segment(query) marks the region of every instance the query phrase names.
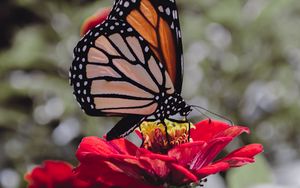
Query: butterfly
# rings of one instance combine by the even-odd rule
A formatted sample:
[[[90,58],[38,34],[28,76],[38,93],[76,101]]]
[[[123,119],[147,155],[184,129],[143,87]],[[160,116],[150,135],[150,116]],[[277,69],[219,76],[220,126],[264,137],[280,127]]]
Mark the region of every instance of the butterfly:
[[[164,119],[177,114],[185,117],[191,112],[191,106],[187,104],[181,96],[183,73],[183,58],[181,34],[178,13],[175,0],[116,0],[110,14],[106,20],[89,31],[78,43],[74,50],[74,59],[70,71],[70,82],[73,87],[75,96],[82,109],[86,114],[94,116],[119,116],[123,117],[107,134],[106,139],[110,140],[126,136],[139,126],[141,122],[151,117],[164,123]]]

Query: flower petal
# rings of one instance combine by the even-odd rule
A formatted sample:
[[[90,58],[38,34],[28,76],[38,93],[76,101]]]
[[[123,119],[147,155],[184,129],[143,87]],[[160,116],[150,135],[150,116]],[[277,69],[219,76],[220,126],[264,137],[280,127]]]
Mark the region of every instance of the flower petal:
[[[191,138],[195,141],[206,141],[206,142],[212,138],[218,133],[221,131],[225,130],[229,127],[228,123],[225,123],[220,121],[209,119],[205,119],[195,124],[195,129],[191,129],[190,134]]]
[[[103,9],[96,12],[96,13],[85,20],[81,27],[80,35],[82,36],[88,32],[89,30],[93,28],[99,24],[100,24],[106,19],[109,14],[111,10],[110,8],[105,8]]]
[[[77,178],[76,177],[73,173],[72,170],[73,167],[68,163],[61,161],[56,161],[46,160],[48,161],[44,161],[42,165],[34,168],[31,173],[27,173],[25,176],[25,180],[29,182],[28,188],[37,188],[44,187],[48,188],[55,187],[53,188],[60,187],[66,187],[87,188],[92,186],[89,183]]]
[[[195,141],[204,141],[208,142],[210,140],[214,138],[223,137],[235,137],[239,135],[244,132],[250,133],[248,132],[250,132],[248,128],[247,127],[237,126],[232,126],[225,122],[214,120],[207,119],[195,124],[196,129],[191,129],[191,138]]]
[[[196,141],[179,145],[169,150],[167,155],[165,154],[152,153],[152,152],[143,148],[138,148],[130,142],[124,139],[117,139],[112,141],[108,141],[95,137],[88,137],[82,140],[77,152],[77,156],[81,164],[74,170],[79,177],[89,181],[95,185],[102,187],[138,187],[162,185],[166,182],[171,185],[183,185],[188,183],[197,181],[208,175],[223,171],[229,168],[243,165],[254,161],[253,157],[258,153],[262,151],[262,146],[258,144],[252,144],[234,151],[226,157],[212,164],[214,159],[228,143],[232,141],[234,137],[249,130],[247,128],[235,126],[229,126],[227,125],[222,127],[218,133],[217,131],[206,141]]]
[[[168,163],[162,160],[156,159],[151,159],[146,157],[142,157],[141,159],[140,157],[140,162],[145,166],[147,170],[150,175],[156,179],[153,180],[159,182],[159,181],[163,184],[164,182],[162,181],[166,180],[170,172],[170,169],[167,164],[169,164]]]
[[[224,171],[230,168],[229,164],[225,162],[217,162],[219,163],[215,163],[204,167],[197,170],[196,171],[197,174],[202,178],[207,176],[211,174],[214,174],[219,172]]]
[[[166,162],[174,162],[175,160],[175,159],[169,156],[160,154],[150,153],[152,154],[146,154],[143,156],[141,156],[141,158],[146,157],[150,159],[159,159]]]
[[[29,181],[29,188],[33,188],[41,185],[46,186],[52,183],[51,181],[52,177],[48,176],[46,172],[41,168],[39,167],[37,167],[33,169],[31,173],[27,173],[25,176],[25,179],[28,183]]]
[[[249,134],[250,132],[249,128],[240,126],[231,126],[229,127],[223,131],[220,132],[214,136],[214,138],[221,137],[232,137],[234,138],[245,132]]]
[[[142,133],[138,130],[133,131],[135,132],[139,139],[140,138],[142,141],[143,137]]]
[[[197,142],[193,142],[179,145],[170,150],[169,149],[168,156],[176,159],[178,163],[182,165],[183,166],[185,166],[193,160],[199,152],[200,151],[202,151],[207,144],[206,142],[200,141],[195,141]]]
[[[237,167],[250,163],[254,162],[254,156],[262,152],[263,152],[263,146],[260,144],[251,144],[240,148],[232,152],[224,158],[219,161],[228,162],[231,167]]]
[[[109,172],[114,171],[118,173],[124,174],[133,178],[137,181],[143,182],[145,179],[155,181],[155,178],[162,179],[169,173],[169,169],[166,165],[166,162],[163,160],[170,161],[174,161],[174,159],[164,155],[155,154],[143,149],[138,148],[130,142],[124,139],[119,139],[108,141],[95,137],[87,137],[82,140],[77,152],[77,157],[81,163],[81,167],[76,171],[83,171],[84,167],[88,170],[88,166],[93,173],[89,173],[85,172],[91,179],[95,179],[95,176],[102,178],[106,176],[107,172],[100,171],[103,169],[98,169],[94,166],[106,166]],[[91,169],[95,168],[93,171]]]
[[[48,175],[52,177],[54,181],[61,182],[65,181],[72,178],[73,174],[72,173],[72,166],[68,163],[60,161],[45,161],[43,167],[45,171],[46,171]]]
[[[131,142],[123,138],[119,139],[117,139],[110,141],[106,141],[106,143],[112,147],[114,147],[119,153],[120,154],[131,155],[135,156],[137,153],[139,149],[138,147]]]
[[[232,141],[232,138],[230,137],[224,137],[222,138],[217,138],[213,140],[212,140],[207,144],[203,150],[198,152],[194,159],[192,160],[190,165],[190,169],[195,170],[199,169],[207,165],[212,162],[212,161],[221,151],[226,145]]]
[[[154,186],[147,185],[140,180],[134,178],[125,173],[113,164],[111,163],[103,162],[103,161],[99,163],[92,166],[88,165],[80,164],[75,170],[75,171],[78,176],[79,177],[89,181],[94,185],[98,185],[94,187],[138,187],[147,188],[151,188]]]
[[[109,142],[103,139],[96,137],[90,136],[92,137],[85,137],[80,144],[76,153],[76,157],[80,160],[84,160],[87,156],[88,155],[96,155],[104,157],[109,158],[113,155],[117,154],[128,155],[135,155],[138,149],[134,144],[130,142],[125,139],[117,139]]]
[[[140,160],[132,156],[122,155],[113,155],[109,158],[104,158],[101,156],[97,156],[97,154],[91,154],[84,156],[86,157],[80,160],[81,164],[83,164],[90,167],[91,168],[96,165],[97,166],[104,166],[101,164],[105,163],[111,168],[109,169],[119,172],[123,173],[136,179],[144,179],[144,176],[151,176],[151,173],[149,169],[143,164],[142,164]]]
[[[172,182],[173,184],[177,184],[179,185],[185,182],[196,182],[198,181],[198,177],[194,175],[194,174],[184,167],[180,165],[173,163],[171,165],[172,169],[173,167],[172,174]]]

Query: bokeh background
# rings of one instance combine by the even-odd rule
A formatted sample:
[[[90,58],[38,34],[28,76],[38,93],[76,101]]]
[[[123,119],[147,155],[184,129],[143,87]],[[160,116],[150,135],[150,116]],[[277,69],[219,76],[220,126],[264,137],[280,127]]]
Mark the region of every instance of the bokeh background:
[[[183,37],[185,69],[183,96],[189,103],[196,104],[228,117],[238,124],[247,126],[252,130],[252,135],[244,135],[227,148],[231,150],[244,143],[262,143],[265,148],[265,153],[256,159],[258,163],[210,177],[205,187],[210,188],[300,188],[300,99],[300,4],[298,0],[177,0]],[[83,114],[72,95],[72,89],[68,83],[68,70],[72,60],[72,51],[78,40],[80,27],[84,20],[98,10],[112,5],[112,0],[55,0],[49,1],[27,0],[1,0],[0,5],[0,150],[0,187],[7,188],[26,187],[22,174],[46,159],[57,159],[69,161],[76,166],[75,151],[83,136],[92,135],[101,136],[115,124],[118,118],[89,117]],[[195,122],[201,118],[200,113],[192,113],[191,120]]]

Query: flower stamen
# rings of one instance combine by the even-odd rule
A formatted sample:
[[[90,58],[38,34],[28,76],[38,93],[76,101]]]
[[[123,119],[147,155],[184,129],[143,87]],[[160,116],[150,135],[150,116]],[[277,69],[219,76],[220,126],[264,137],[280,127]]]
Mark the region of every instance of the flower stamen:
[[[165,118],[164,122],[156,121],[145,121],[141,123],[140,128],[143,138],[143,142],[142,147],[157,153],[166,153],[166,151],[175,146],[185,143],[189,142],[189,133],[190,125],[193,125],[192,124],[186,121],[174,121],[166,119]]]

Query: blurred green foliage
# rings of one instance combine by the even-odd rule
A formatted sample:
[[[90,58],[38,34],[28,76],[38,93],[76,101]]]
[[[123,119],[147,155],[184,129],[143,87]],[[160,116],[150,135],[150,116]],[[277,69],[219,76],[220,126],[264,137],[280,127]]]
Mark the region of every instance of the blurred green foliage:
[[[226,116],[238,124],[249,126],[253,133],[234,144],[259,142],[264,144],[267,160],[272,165],[282,164],[286,159],[291,160],[299,158],[300,130],[298,123],[300,119],[300,96],[300,3],[296,0],[177,0],[183,37],[185,64],[183,95],[188,102],[199,105]],[[26,0],[0,1],[0,80],[0,153],[0,187],[25,187],[22,176],[33,164],[37,164],[46,159],[62,159],[76,164],[75,151],[82,137],[88,135],[102,136],[118,120],[113,118],[89,117],[83,114],[72,95],[72,89],[68,83],[68,70],[72,60],[72,51],[79,38],[79,30],[84,19],[103,7],[111,6],[112,2],[108,0],[89,1],[85,0],[48,1]],[[193,113],[191,119],[195,121],[199,119],[200,113]],[[6,181],[4,177],[9,177],[11,181]]]
[[[237,169],[233,169],[228,172],[226,177],[228,183],[228,187],[233,188],[241,188],[241,187],[245,188],[249,188],[258,184],[268,183],[272,182],[272,177],[270,171],[271,170],[264,158],[262,156],[258,156],[256,157],[256,161],[254,164],[245,166],[242,167]]]

